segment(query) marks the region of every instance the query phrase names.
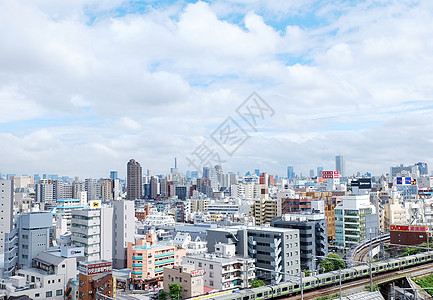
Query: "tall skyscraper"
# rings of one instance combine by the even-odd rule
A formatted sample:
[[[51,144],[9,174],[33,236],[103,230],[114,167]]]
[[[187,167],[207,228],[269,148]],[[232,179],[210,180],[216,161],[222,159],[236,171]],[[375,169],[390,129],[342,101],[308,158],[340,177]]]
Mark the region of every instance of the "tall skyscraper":
[[[343,156],[341,155],[339,155],[335,157],[336,172],[337,171],[339,171],[341,177],[342,177],[346,176],[345,171],[345,161]]]
[[[131,159],[127,164],[127,199],[132,200],[138,199],[142,197],[142,168],[140,164],[133,159]]]
[[[317,177],[322,177],[322,175],[323,167],[319,166],[318,168],[317,166]]]
[[[310,169],[309,174],[310,178],[314,177],[314,170],[312,169]]]
[[[292,166],[288,166],[287,169],[287,178],[290,179],[294,179],[295,177],[294,167]]]

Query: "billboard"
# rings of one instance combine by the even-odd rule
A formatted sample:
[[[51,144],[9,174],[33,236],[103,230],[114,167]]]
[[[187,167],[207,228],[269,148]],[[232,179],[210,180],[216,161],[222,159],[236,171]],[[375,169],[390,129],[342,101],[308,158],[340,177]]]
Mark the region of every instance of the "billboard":
[[[432,193],[432,189],[430,188],[419,188],[418,194],[421,195],[431,195]]]
[[[94,275],[112,271],[112,263],[110,262],[98,262],[96,263],[83,263],[79,265],[79,272],[85,275]]]
[[[399,185],[416,185],[416,179],[414,179],[411,177],[397,177],[396,180],[396,184]]]
[[[322,171],[322,178],[325,179],[338,179],[339,177],[339,171]]]
[[[360,189],[371,189],[372,187],[371,178],[358,178],[360,179],[352,180],[351,185],[353,187],[358,187]]]
[[[428,231],[428,226],[420,225],[390,225],[390,231],[395,231],[414,232],[424,232]]]
[[[65,257],[83,257],[84,255],[84,247],[70,247],[65,246],[61,247],[61,255]]]

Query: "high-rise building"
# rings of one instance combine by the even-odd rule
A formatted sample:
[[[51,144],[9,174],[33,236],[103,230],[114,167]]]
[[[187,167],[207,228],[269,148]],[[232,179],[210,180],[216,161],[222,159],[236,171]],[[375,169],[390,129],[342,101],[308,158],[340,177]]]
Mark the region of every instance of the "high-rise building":
[[[127,267],[127,244],[134,241],[135,227],[135,210],[134,201],[126,200],[117,200],[113,201],[114,215],[113,240],[113,267],[117,269],[123,269]]]
[[[109,179],[108,178],[106,179],[100,180],[99,184],[101,189],[101,198],[105,201],[110,201],[114,199],[113,194],[113,181],[115,180]]]
[[[420,175],[428,175],[428,167],[427,163],[419,162],[414,165],[418,168],[418,170]]]
[[[35,201],[38,202],[48,204],[52,204],[55,202],[53,198],[53,185],[51,181],[51,180],[46,179],[42,179],[35,183]]]
[[[338,171],[339,171],[341,177],[345,177],[346,176],[345,169],[345,161],[343,155],[339,155],[335,157],[335,166],[336,164],[335,170]]]
[[[160,194],[159,185],[159,177],[153,176],[152,175],[150,182],[150,198],[153,199],[157,198],[158,194]]]
[[[289,213],[291,214],[286,214],[279,218],[276,218],[271,221],[272,226],[280,228],[285,228],[298,229],[300,233],[300,255],[302,270],[316,271],[319,265],[315,260],[315,256],[328,256],[328,251],[327,224],[324,213]]]
[[[294,179],[295,177],[294,167],[292,166],[288,166],[287,169],[287,178],[290,179]]]
[[[313,169],[310,169],[309,173],[309,177],[312,178],[315,176],[314,171]]]
[[[142,196],[142,168],[140,164],[133,159],[132,159],[128,162],[127,167],[127,199],[131,200],[140,199]]]
[[[100,198],[100,187],[98,184],[98,183],[97,179],[96,179],[89,178],[85,179],[85,190],[87,193],[87,199],[88,201],[101,199]]]
[[[73,244],[80,247],[84,247],[84,255],[86,261],[90,261],[105,260],[112,261],[113,257],[112,253],[113,247],[112,243],[113,239],[113,207],[101,207],[103,208],[91,209],[76,209],[71,212],[72,216],[71,221],[71,238]]]
[[[410,166],[405,166],[402,164],[399,165],[401,166],[395,166],[390,168],[390,172],[392,177],[395,177],[403,172],[405,172],[415,174],[417,169],[418,168],[414,165]]]
[[[110,179],[114,180],[117,179],[118,179],[118,171],[110,171]]]
[[[319,166],[318,168],[317,166],[317,177],[322,177],[322,175],[323,167]]]
[[[4,253],[4,247],[5,235],[11,232],[13,228],[13,187],[14,185],[13,180],[6,180],[0,179],[0,203],[1,207],[0,214],[1,219],[0,226],[0,255]]]

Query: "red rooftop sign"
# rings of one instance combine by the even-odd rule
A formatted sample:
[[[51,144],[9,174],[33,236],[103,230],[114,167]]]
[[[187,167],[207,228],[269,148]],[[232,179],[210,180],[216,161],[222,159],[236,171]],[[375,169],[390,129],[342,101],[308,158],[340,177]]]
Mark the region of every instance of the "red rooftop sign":
[[[390,231],[398,231],[417,232],[424,232],[428,231],[428,227],[427,226],[411,225],[390,225]]]

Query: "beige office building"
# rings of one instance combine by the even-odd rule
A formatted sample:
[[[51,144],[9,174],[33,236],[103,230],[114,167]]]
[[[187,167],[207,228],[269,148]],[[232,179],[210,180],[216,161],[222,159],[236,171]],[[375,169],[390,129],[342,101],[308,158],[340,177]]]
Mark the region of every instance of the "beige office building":
[[[175,283],[181,287],[181,291],[180,295],[182,299],[198,296],[204,294],[204,279],[203,281],[204,269],[196,269],[193,264],[183,264],[179,266],[164,267],[164,291],[169,293],[169,285]]]

